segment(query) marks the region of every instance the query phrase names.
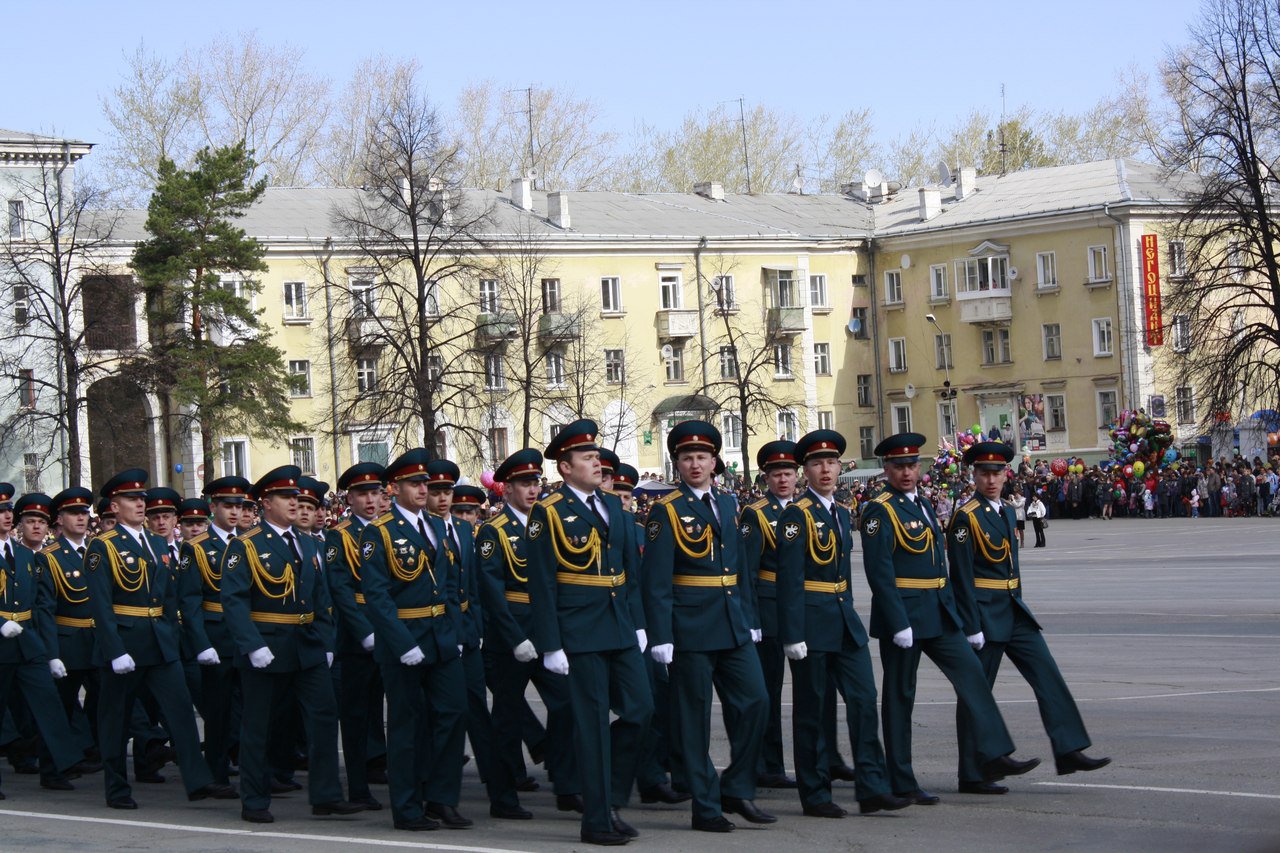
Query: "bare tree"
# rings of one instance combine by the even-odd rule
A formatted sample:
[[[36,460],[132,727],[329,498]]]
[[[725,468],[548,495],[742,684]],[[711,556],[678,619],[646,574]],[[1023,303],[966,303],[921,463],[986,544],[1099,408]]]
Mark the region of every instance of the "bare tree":
[[[416,78],[421,66],[416,60],[393,60],[383,56],[367,58],[359,64],[329,112],[329,119],[313,152],[314,162],[311,168],[317,181],[327,186],[344,187],[358,186],[362,176],[363,165],[367,160],[367,145],[372,125],[379,115],[383,105],[400,100]]]
[[[828,193],[837,192],[841,184],[852,180],[876,164],[881,152],[874,141],[871,109],[849,111],[833,121],[828,115],[821,116],[809,126],[807,160],[810,170],[817,180],[819,192]]]

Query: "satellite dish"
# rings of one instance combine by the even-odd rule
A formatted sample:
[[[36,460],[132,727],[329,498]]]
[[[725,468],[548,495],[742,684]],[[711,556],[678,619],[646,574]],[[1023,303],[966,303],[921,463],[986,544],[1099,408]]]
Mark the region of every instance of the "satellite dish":
[[[722,286],[722,281],[720,276],[712,276],[710,283],[710,287],[713,292],[719,292]]]
[[[674,351],[672,346],[669,344],[665,344],[661,349],[661,354],[664,359],[670,359],[672,356]]]
[[[1019,276],[1019,271],[1017,267],[1010,266],[1008,269],[1008,276],[1010,280],[1017,280]]]
[[[847,329],[850,334],[857,335],[862,331],[862,321],[856,318],[850,320],[847,325]]]
[[[939,161],[936,167],[937,169],[939,184],[945,187],[951,184],[952,178],[951,170],[945,161]]]
[[[864,178],[864,184],[869,188],[878,187],[886,180],[883,174],[880,170],[872,168],[866,172]]]
[[[908,382],[904,389],[904,394],[908,400],[912,399],[916,396],[917,392],[915,385]]]
[[[907,254],[904,253],[900,259],[900,265],[903,270],[911,268],[911,257]]]

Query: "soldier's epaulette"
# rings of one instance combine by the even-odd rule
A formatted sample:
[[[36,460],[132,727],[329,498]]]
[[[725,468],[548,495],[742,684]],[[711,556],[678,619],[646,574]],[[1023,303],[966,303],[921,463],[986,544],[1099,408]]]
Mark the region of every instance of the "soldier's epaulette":
[[[747,509],[756,510],[763,509],[769,505],[769,498],[762,498],[748,505]]]
[[[351,524],[350,518],[347,518],[334,525],[331,529],[334,530],[339,531],[347,529]]]
[[[973,512],[980,506],[980,502],[975,498],[973,498],[960,507],[960,512]]]
[[[373,521],[372,524],[379,526],[384,526],[389,523],[394,519],[394,515],[390,510]]]
[[[557,502],[563,499],[564,496],[562,492],[556,491],[558,492],[554,492],[538,502],[540,504],[545,508],[553,505]]]
[[[615,490],[601,487],[601,492],[617,496],[617,492]]]
[[[813,501],[809,498],[805,497],[800,499],[795,502],[796,507],[803,510],[813,507]]]
[[[886,490],[872,500],[872,503],[887,504],[891,501],[892,497],[891,493]]]
[[[45,554],[56,554],[60,550],[61,546],[56,542],[55,542],[48,545],[41,550],[40,553]]]
[[[207,532],[198,535],[187,540],[185,540],[186,544],[195,545],[201,543],[209,538],[209,534]]]
[[[118,531],[113,528],[113,529],[100,534],[95,538],[102,541],[108,541],[118,535]]]
[[[672,491],[658,499],[655,503],[660,504],[669,504],[684,495],[679,489]]]
[[[509,517],[504,514],[499,514],[486,522],[484,526],[490,526],[497,530],[499,530],[510,521]]]
[[[260,532],[262,528],[259,526],[255,526],[236,537],[243,542],[248,540]]]

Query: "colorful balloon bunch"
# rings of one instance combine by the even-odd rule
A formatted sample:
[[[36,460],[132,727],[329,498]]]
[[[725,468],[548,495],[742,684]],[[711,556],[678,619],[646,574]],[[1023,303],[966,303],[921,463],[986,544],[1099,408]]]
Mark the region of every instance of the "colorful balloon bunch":
[[[1157,472],[1167,467],[1177,468],[1178,452],[1172,446],[1174,438],[1170,424],[1166,421],[1153,419],[1141,408],[1135,411],[1125,410],[1109,426],[1108,434],[1112,442],[1110,457],[1114,466],[1121,466],[1126,477],[1142,477],[1145,472]]]

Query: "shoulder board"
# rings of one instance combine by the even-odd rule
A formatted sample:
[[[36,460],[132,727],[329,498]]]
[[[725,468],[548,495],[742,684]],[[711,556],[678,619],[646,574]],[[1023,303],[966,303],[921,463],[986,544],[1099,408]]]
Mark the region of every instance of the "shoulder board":
[[[255,526],[253,527],[236,538],[242,541],[246,541],[261,532],[262,528],[259,526]]]
[[[680,497],[684,496],[684,493],[677,489],[660,498],[655,502],[658,504],[668,504],[676,500]]]
[[[510,521],[509,517],[504,514],[500,514],[486,521],[484,526],[489,526],[495,529],[500,529]]]
[[[769,501],[766,497],[748,505],[748,509],[757,510],[763,509],[769,505]]]
[[[874,503],[887,504],[892,500],[892,493],[885,491],[871,501]]]
[[[608,489],[601,487],[601,491],[606,494],[617,495],[616,491],[612,489]]]
[[[558,491],[539,501],[540,504],[544,507],[548,507],[563,499],[563,493]]]
[[[186,540],[186,544],[196,545],[208,539],[210,535],[206,532]]]
[[[348,517],[335,525],[330,529],[334,530],[338,530],[338,531],[347,529],[351,525],[351,521]]]
[[[371,523],[378,526],[384,526],[389,523],[394,519],[394,513],[390,512],[384,513]]]
[[[809,498],[805,497],[794,502],[794,505],[798,508],[804,510],[813,506],[813,501]]]
[[[113,529],[99,535],[95,538],[105,542],[110,540],[118,535],[118,530]]]
[[[971,512],[977,509],[981,503],[975,498],[970,500],[960,507],[960,511],[965,512]]]
[[[56,554],[60,550],[61,546],[56,542],[43,548],[39,553],[46,554]]]

